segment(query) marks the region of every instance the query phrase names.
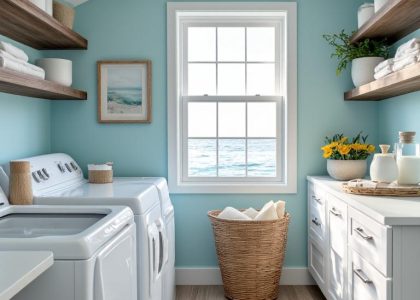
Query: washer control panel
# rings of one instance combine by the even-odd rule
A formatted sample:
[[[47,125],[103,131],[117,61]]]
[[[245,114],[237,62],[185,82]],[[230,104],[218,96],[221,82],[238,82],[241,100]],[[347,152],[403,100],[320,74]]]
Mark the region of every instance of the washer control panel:
[[[22,160],[30,162],[31,168],[32,185],[34,194],[35,196],[39,190],[45,192],[51,189],[60,188],[61,185],[66,186],[70,183],[84,180],[82,171],[81,169],[73,158],[66,154],[59,153],[57,154],[52,154],[27,158]],[[4,169],[7,175],[10,176],[10,167],[8,165],[4,165]]]

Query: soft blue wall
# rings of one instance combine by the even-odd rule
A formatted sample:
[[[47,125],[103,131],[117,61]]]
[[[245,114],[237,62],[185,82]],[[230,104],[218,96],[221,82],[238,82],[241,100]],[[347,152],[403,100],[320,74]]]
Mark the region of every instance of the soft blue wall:
[[[91,0],[78,8],[75,29],[89,39],[89,50],[85,52],[71,52],[59,53],[74,61],[75,84],[88,90],[90,100],[86,103],[52,103],[52,150],[68,152],[83,165],[97,161],[114,161],[117,175],[134,175],[167,176],[167,142],[166,69],[166,0]],[[338,132],[343,132],[350,135],[362,130],[372,136],[371,142],[376,144],[377,128],[377,115],[374,103],[343,102],[343,92],[351,87],[350,76],[335,77],[336,62],[329,57],[331,50],[321,37],[323,33],[340,31],[341,27],[350,30],[355,28],[357,7],[364,1],[328,0],[299,0],[298,5],[299,46],[298,55],[299,82],[298,91],[298,186],[299,192],[295,195],[172,195],[176,213],[177,255],[177,266],[213,266],[217,265],[211,230],[206,214],[208,210],[222,208],[228,205],[239,207],[259,207],[269,199],[287,199],[287,207],[292,216],[286,266],[306,266],[307,215],[305,177],[310,174],[325,174],[325,161],[321,158],[320,147],[325,136]],[[153,63],[153,122],[149,125],[102,125],[97,123],[96,61],[107,59],[151,59]],[[50,56],[59,55],[54,51]]]
[[[394,144],[398,139],[398,131],[417,131],[417,141],[420,141],[420,92],[417,92],[393,98],[379,102],[378,106],[379,120],[378,118],[379,128],[379,142],[381,143]],[[397,43],[396,46],[397,46],[413,37],[420,37],[420,29]]]
[[[5,163],[12,159],[20,158],[33,155],[42,154],[50,151],[51,142],[50,125],[50,112],[51,106],[50,101],[12,95],[4,93],[0,93],[0,164]],[[0,40],[11,42],[24,50],[30,57],[31,62],[42,55],[40,52],[20,44],[14,42],[7,38],[0,36]]]

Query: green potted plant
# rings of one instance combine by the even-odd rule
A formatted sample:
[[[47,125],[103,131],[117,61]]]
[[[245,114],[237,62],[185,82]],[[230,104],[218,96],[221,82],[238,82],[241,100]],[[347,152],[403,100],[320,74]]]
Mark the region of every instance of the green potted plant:
[[[362,136],[360,132],[358,135],[350,140],[342,134],[335,134],[332,138],[326,137],[325,140],[325,145],[321,148],[323,152],[323,156],[327,161],[327,170],[329,175],[336,180],[349,180],[362,178],[366,175],[367,167],[367,159],[371,154],[375,152],[375,146],[367,143],[367,136]]]
[[[351,35],[342,30],[340,33],[322,35],[323,37],[334,49],[334,51],[331,55],[331,57],[336,57],[339,61],[337,69],[337,75],[339,75],[347,66],[350,62],[352,65],[352,71],[351,71],[353,83],[357,87],[375,80],[374,77],[374,68],[381,62],[389,57],[389,47],[386,43],[386,39],[380,40],[375,40],[367,38],[359,42],[351,43]]]

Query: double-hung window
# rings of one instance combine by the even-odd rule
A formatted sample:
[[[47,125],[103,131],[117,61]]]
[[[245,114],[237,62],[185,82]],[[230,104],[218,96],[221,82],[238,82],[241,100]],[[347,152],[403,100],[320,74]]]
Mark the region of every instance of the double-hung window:
[[[168,114],[169,146],[169,183],[172,191],[182,193],[291,193],[296,191],[296,11],[294,3],[261,4],[253,3],[168,3]]]

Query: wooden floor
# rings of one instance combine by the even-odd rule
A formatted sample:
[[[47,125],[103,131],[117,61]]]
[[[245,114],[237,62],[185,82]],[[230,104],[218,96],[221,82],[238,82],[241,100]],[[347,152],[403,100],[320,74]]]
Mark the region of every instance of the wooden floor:
[[[177,291],[176,300],[224,300],[225,298],[223,294],[223,286],[178,286]],[[278,300],[324,300],[325,298],[317,286],[281,286]]]

